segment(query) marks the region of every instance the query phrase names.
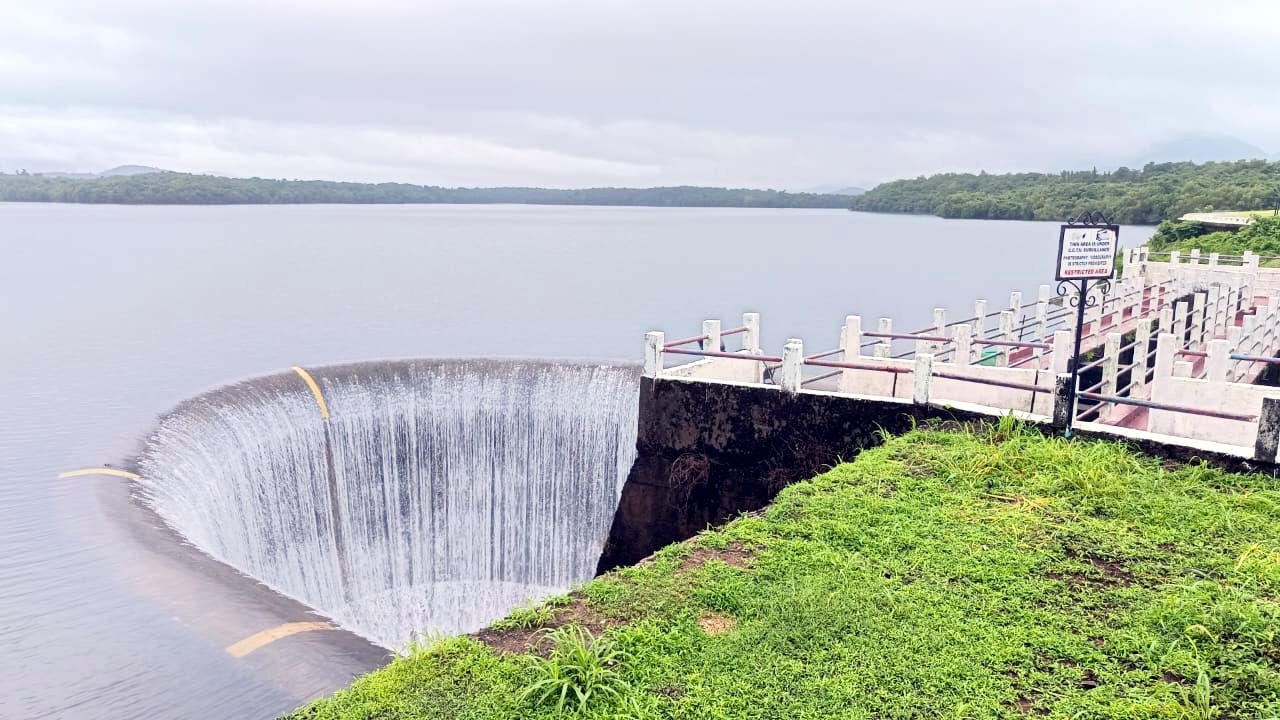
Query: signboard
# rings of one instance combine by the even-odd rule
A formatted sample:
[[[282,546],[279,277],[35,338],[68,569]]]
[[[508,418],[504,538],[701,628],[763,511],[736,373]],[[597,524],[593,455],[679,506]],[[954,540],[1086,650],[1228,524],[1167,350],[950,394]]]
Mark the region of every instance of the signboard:
[[[1109,279],[1114,275],[1114,267],[1118,241],[1119,227],[1115,225],[1065,225],[1061,226],[1056,280]]]

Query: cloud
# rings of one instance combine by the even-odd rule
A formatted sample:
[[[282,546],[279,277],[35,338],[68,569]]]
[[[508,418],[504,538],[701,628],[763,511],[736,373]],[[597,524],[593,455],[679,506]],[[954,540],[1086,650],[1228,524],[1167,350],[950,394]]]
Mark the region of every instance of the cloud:
[[[1219,8],[1198,1],[1002,0],[883,2],[608,0],[316,0],[144,2],[140,0],[45,0],[39,4],[6,2],[0,39],[0,168],[92,169],[133,162],[224,173],[458,184],[534,184],[565,185],[699,183],[793,187],[832,182],[862,183],[943,170],[1051,169],[1109,164],[1178,133],[1231,134],[1274,151],[1280,148],[1280,95],[1273,90],[1280,59],[1270,48],[1280,9],[1272,0],[1244,0]]]

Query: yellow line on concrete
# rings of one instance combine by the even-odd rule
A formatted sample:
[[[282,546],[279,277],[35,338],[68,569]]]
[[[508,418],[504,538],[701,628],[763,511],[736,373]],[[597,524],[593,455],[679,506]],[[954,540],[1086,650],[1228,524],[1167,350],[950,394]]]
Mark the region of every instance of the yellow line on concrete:
[[[322,419],[327,421],[329,418],[329,412],[324,398],[318,385],[309,373],[304,369],[295,365],[292,369],[303,379],[310,389],[318,405]]]
[[[233,657],[240,658],[277,640],[296,634],[305,632],[338,629],[326,622],[296,622],[283,624],[273,628],[252,635],[226,648],[226,652]]]
[[[141,477],[134,473],[116,469],[108,468],[90,468],[65,472],[58,475],[58,479],[64,479],[82,476],[97,475],[105,475],[114,476],[137,480]]]

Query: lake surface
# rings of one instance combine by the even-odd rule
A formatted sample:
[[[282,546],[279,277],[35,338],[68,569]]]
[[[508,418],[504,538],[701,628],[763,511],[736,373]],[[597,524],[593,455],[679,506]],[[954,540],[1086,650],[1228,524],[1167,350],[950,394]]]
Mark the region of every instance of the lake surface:
[[[344,634],[307,632],[237,660],[223,650],[244,635],[304,616],[307,609],[246,582],[187,547],[129,497],[125,481],[103,475],[57,479],[61,471],[120,463],[131,456],[161,414],[183,399],[240,378],[306,365],[395,357],[510,357],[641,361],[645,331],[661,328],[671,337],[697,335],[703,318],[718,317],[734,328],[742,311],[761,311],[765,350],[776,354],[787,337],[801,337],[813,351],[834,347],[844,315],[891,316],[900,330],[925,328],[936,305],[968,317],[975,297],[986,296],[996,310],[1018,289],[1029,298],[1053,273],[1058,228],[1048,223],[961,221],[816,210],[665,209],[501,206],[341,206],[145,207],[0,204],[0,320],[5,336],[0,357],[0,718],[267,718],[334,689],[380,663],[386,653]],[[1150,235],[1151,228],[1124,228],[1121,243],[1133,247]]]

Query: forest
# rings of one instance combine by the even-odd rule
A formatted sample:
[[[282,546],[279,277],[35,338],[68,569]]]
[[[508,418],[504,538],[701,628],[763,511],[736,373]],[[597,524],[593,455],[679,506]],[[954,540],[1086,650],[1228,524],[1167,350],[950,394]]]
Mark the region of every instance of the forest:
[[[1140,169],[1121,168],[1111,172],[1085,171],[1064,171],[1056,174],[1036,173],[996,174],[944,174],[887,182],[851,200],[851,208],[859,211],[926,214],[955,218],[1064,221],[1086,211],[1101,211],[1117,223],[1153,225],[1192,212],[1271,209],[1280,206],[1280,162],[1245,161],[1196,164],[1188,162],[1149,164]]]
[[[344,182],[231,178],[171,172],[88,178],[52,177],[22,172],[15,174],[0,173],[0,201],[137,204],[293,204],[316,203],[355,204],[426,204],[431,203],[647,206],[674,207],[837,208],[848,208],[849,195],[794,193],[784,191],[685,186],[636,189],[628,188],[557,189],[520,187],[452,188],[395,183],[372,184]]]
[[[1236,231],[1213,231],[1200,223],[1175,221],[1162,222],[1147,244],[1153,251],[1187,251],[1200,248],[1203,256],[1213,253],[1238,256],[1247,250],[1271,258],[1280,257],[1280,216],[1257,217],[1249,224]]]

